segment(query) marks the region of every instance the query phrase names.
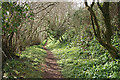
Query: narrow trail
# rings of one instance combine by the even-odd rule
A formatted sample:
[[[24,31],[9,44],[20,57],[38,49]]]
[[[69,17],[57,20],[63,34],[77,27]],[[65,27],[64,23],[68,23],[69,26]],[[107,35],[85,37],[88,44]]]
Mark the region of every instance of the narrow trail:
[[[47,41],[44,47],[43,45],[43,47],[47,52],[47,57],[45,59],[45,64],[42,64],[42,68],[44,72],[43,73],[43,78],[62,78],[61,71],[60,73],[60,68],[57,63],[56,59],[52,53],[52,52],[48,50],[45,46],[47,45]]]

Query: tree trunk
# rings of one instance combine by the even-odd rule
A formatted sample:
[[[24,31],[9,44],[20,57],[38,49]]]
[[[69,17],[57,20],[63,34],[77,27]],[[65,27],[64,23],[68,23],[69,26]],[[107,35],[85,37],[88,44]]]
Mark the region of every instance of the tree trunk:
[[[118,28],[120,32],[120,0],[117,4],[118,12]]]
[[[87,2],[85,2],[85,6],[87,7],[89,12],[90,12],[92,24],[94,32],[95,35],[100,44],[107,49],[109,53],[114,60],[114,58],[118,59],[119,57],[118,52],[119,54],[119,49],[118,51],[116,47],[115,49],[115,47],[111,45],[111,41],[112,31],[112,27],[110,21],[109,6],[109,2],[104,2],[103,7],[101,7],[99,3],[97,3],[99,8],[101,11],[104,18],[105,19],[103,19],[105,23],[105,27],[106,29],[105,34],[103,34],[105,37],[105,39],[101,37],[100,26],[99,26],[97,18],[92,8],[94,4],[94,2],[90,5],[92,6],[88,6]],[[96,24],[96,29],[95,27]]]
[[[118,54],[120,52],[116,49],[118,48],[116,48],[109,43],[107,43],[103,40],[99,39],[97,39],[101,45],[107,49],[112,58],[114,58],[118,59],[119,58]]]
[[[106,29],[105,34],[105,38],[108,43],[111,43],[112,29],[112,27],[110,21],[109,7],[109,2],[104,2],[103,6],[102,10],[103,8],[103,12],[102,12],[104,17],[103,20],[104,20]]]

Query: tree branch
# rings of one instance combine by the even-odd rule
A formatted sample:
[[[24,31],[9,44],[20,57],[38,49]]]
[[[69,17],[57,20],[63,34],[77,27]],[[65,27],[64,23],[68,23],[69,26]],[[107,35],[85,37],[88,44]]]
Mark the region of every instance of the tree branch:
[[[90,14],[93,18],[94,21],[97,28],[96,27],[96,32],[97,38],[101,38],[100,33],[100,26],[99,26],[97,18],[94,12],[90,6],[89,7],[87,2],[85,2],[86,8],[87,6],[89,13],[90,11]],[[93,1],[92,6],[94,3]],[[86,1],[87,0],[85,0],[85,1]],[[94,30],[95,30],[95,29],[94,28]]]
[[[91,9],[94,5],[95,0],[93,0],[92,4],[91,5]]]
[[[95,28],[94,21],[93,20],[93,16],[91,16],[91,19],[94,32],[94,33],[97,38],[97,34]]]
[[[97,4],[99,9],[102,11],[103,14],[103,10],[102,7],[99,3],[99,0],[98,0]]]
[[[53,3],[51,4],[39,11],[33,14],[37,14],[40,13],[40,12],[45,10],[51,6],[55,5],[56,4],[58,3]]]

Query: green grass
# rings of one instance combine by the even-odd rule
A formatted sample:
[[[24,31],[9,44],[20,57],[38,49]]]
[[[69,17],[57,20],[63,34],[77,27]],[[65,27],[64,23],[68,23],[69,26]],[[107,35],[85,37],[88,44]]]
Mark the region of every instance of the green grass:
[[[71,45],[74,42],[68,43],[64,43],[62,44],[58,42],[60,41],[51,41],[49,40],[47,47],[52,50],[52,51],[57,58],[58,59],[57,62],[62,69],[61,71],[63,76],[66,78],[120,78],[120,63],[119,59],[118,61],[112,61],[112,59],[107,51],[108,50],[105,50],[99,43],[98,44],[96,40],[92,40],[89,44],[91,45],[88,47],[87,48],[85,44],[80,46],[75,47]],[[84,48],[86,49],[83,49]]]
[[[44,59],[46,55],[46,51],[41,48],[41,45],[34,45],[36,46],[29,47],[24,51],[22,53],[20,57],[20,59],[7,60],[5,63],[5,65],[3,67],[4,75],[3,73],[4,78],[17,78],[21,77],[26,78],[42,78],[41,64],[44,63]]]
[[[61,71],[64,78],[120,78],[120,60],[114,61],[112,61],[112,59],[106,49],[105,49],[94,39],[89,42],[89,45],[91,46],[87,46],[86,43],[82,43],[83,42],[78,43],[80,44],[79,46],[74,46],[74,41],[61,43],[57,40],[48,40],[47,44],[48,42],[47,48],[50,49],[57,58],[57,62],[62,69]],[[20,59],[7,60],[5,64],[3,69],[4,73],[4,77],[11,78],[17,78],[21,77],[28,78],[41,78],[42,71],[41,70],[41,64],[44,63],[44,59],[46,55],[46,51],[42,49],[42,47],[41,45],[37,45],[35,46],[29,47],[24,51],[22,53],[20,57]],[[119,39],[115,37],[115,40],[112,41],[113,45],[120,49],[120,47],[118,44],[120,41]],[[45,44],[45,41],[42,43]],[[83,44],[82,46],[81,44]]]

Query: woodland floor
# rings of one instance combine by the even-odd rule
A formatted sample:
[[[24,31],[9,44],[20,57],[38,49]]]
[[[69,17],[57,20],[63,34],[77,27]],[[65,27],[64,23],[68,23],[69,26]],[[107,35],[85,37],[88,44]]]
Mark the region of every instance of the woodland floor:
[[[61,71],[60,73],[60,68],[57,63],[56,58],[52,53],[51,51],[50,51],[45,47],[47,43],[46,43],[44,47],[42,48],[45,49],[47,51],[47,55],[45,59],[45,64],[42,64],[43,76],[42,74],[43,78],[62,78]]]

